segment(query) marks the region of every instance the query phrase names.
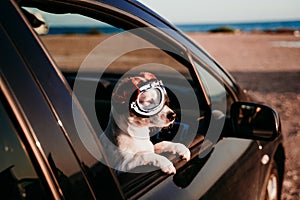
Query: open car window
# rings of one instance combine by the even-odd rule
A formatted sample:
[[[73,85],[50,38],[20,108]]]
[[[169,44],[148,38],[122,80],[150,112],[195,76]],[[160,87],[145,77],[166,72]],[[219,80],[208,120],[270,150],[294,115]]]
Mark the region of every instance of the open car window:
[[[207,127],[205,119],[210,111],[207,107],[204,95],[185,53],[183,49],[155,35],[155,30],[136,30],[129,32],[102,22],[77,14],[50,14],[33,8],[23,8],[28,12],[36,16],[41,15],[45,22],[44,31],[32,25],[67,81],[81,105],[93,127],[100,138],[110,124],[112,101],[112,96],[118,85],[124,78],[136,76],[142,72],[148,72],[153,74],[164,83],[164,88],[168,96],[168,105],[176,114],[175,122],[170,126],[164,128],[150,127],[151,143],[156,144],[162,141],[173,141],[181,143],[190,148],[193,158],[199,154],[199,145],[203,140]],[[141,190],[144,186],[153,184],[153,180],[164,180],[167,176],[158,170],[138,171],[130,172],[113,169],[124,193],[128,196],[135,190]],[[166,153],[165,157],[172,161],[177,168],[183,167],[185,163],[177,156]],[[147,35],[145,39],[143,34]]]

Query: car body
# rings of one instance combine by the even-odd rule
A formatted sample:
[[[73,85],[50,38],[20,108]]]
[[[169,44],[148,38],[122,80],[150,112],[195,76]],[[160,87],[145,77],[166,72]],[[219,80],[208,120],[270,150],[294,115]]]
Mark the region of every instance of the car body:
[[[283,179],[284,167],[284,153],[279,116],[274,109],[254,102],[243,91],[229,74],[211,57],[174,26],[152,11],[136,1],[89,1],[23,0],[19,1],[3,0],[0,4],[0,68],[1,132],[0,173],[1,195],[6,199],[146,199],[279,199]],[[170,102],[177,97],[178,102],[170,106],[178,112],[178,120],[171,129],[161,131],[153,136],[153,142],[164,140],[173,140],[180,131],[182,138],[189,137],[186,133],[196,134],[186,143],[192,154],[192,159],[188,162],[177,159],[172,160],[178,172],[174,175],[168,175],[158,170],[141,173],[120,173],[100,162],[98,152],[104,157],[98,138],[97,124],[103,126],[107,125],[110,108],[110,96],[116,83],[129,69],[120,68],[117,61],[115,66],[110,64],[109,56],[97,57],[101,62],[96,61],[96,67],[91,70],[81,70],[84,65],[90,64],[89,60],[97,50],[92,51],[76,70],[70,70],[67,63],[60,64],[59,57],[69,55],[56,54],[59,49],[52,47],[55,37],[39,36],[34,30],[24,8],[33,7],[58,15],[73,13],[96,19],[130,32],[150,44],[162,60],[147,61],[157,67],[142,67],[143,70],[153,70],[168,82],[169,91],[173,92]],[[142,54],[138,54],[140,60],[150,54],[147,45],[142,48],[138,46],[130,47],[131,43],[125,41],[127,54],[140,49]],[[83,37],[74,42],[71,36],[58,39],[58,44],[70,39],[69,45],[79,42],[77,47],[65,46],[66,51],[79,49]],[[109,62],[108,73],[92,71],[105,62]],[[119,40],[114,40],[112,53],[122,48]],[[222,124],[214,130],[219,118]],[[100,45],[101,50],[107,51],[110,49]],[[220,119],[218,113],[218,108],[223,112]],[[87,99],[85,95],[94,95],[92,99]],[[190,121],[197,125],[192,130]],[[124,52],[120,51],[117,57],[122,57]],[[164,65],[156,65],[155,62],[162,62]],[[96,116],[90,115],[96,109]],[[193,96],[197,103],[190,101]],[[133,67],[146,64],[142,62]],[[82,92],[83,91],[91,91],[91,94]],[[78,55],[70,59],[76,59]]]

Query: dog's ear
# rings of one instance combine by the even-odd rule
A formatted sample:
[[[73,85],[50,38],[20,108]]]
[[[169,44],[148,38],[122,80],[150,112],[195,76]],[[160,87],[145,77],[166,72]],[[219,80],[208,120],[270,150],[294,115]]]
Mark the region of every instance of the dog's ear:
[[[140,77],[131,77],[129,78],[125,78],[119,82],[117,86],[112,95],[112,101],[114,101],[114,103],[121,104],[123,105],[124,104],[128,103],[132,96],[136,91],[138,88],[138,84],[139,84],[144,80]]]
[[[135,88],[135,89],[140,88],[138,86],[140,83],[146,81],[141,77],[131,77],[130,79],[132,83]]]
[[[139,94],[139,87],[141,83],[146,82],[150,80],[157,79],[156,76],[151,73],[147,72],[143,72],[138,75],[140,76],[130,77],[124,78],[118,82],[113,92],[111,100],[112,105],[115,109],[115,111],[121,114],[123,113],[127,113],[130,108],[129,106],[130,102],[132,102],[136,100]]]
[[[128,78],[126,78],[122,80],[118,84],[114,91],[113,92],[112,96],[112,100],[114,103],[121,104],[125,104],[127,99],[126,96],[127,98],[128,86],[127,88],[126,84],[127,86],[130,79]]]
[[[153,74],[149,72],[142,72],[141,71],[140,76],[145,78],[146,80],[150,80],[157,79],[157,77]]]

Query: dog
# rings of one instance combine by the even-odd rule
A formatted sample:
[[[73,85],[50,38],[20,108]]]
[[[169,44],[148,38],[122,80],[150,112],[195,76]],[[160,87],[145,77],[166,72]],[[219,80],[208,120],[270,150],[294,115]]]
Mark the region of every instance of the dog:
[[[165,89],[161,81],[158,80],[154,74],[147,72],[142,72],[137,76],[125,78],[120,81],[115,88],[112,95],[112,104],[110,118],[108,126],[104,133],[100,135],[100,140],[106,152],[110,166],[119,171],[129,172],[138,167],[143,166],[153,166],[160,169],[165,173],[170,174],[176,174],[176,169],[172,162],[160,154],[166,152],[177,154],[183,159],[190,161],[190,151],[186,146],[180,143],[175,143],[168,141],[164,141],[154,144],[150,140],[149,132],[151,127],[156,127],[161,128],[170,126],[175,121],[176,115],[172,109],[167,105],[169,100]]]

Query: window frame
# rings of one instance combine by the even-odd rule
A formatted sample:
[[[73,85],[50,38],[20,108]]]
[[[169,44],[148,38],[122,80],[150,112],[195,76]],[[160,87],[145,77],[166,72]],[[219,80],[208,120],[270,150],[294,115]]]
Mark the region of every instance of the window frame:
[[[219,73],[225,74],[223,75],[226,76],[226,75],[221,68],[218,68],[219,72],[218,72],[212,67],[204,62],[200,57],[195,54],[192,54],[192,58],[191,56],[192,62],[197,62],[200,66],[214,77],[220,84],[224,85],[226,91],[231,97],[234,101],[238,101],[239,99],[239,98],[235,90]],[[196,72],[200,77],[199,72],[196,67],[194,67]],[[208,94],[208,91],[207,91],[204,86],[205,93]],[[200,79],[201,80],[203,78],[200,78]],[[234,84],[233,81],[232,84]]]
[[[220,68],[218,73],[216,70],[210,67],[206,64],[198,57],[195,55],[193,55],[192,58],[191,57],[195,70],[195,71],[199,77],[200,80],[203,85],[203,89],[207,95],[210,103],[210,106],[212,106],[212,104],[211,100],[209,96],[209,92],[205,85],[206,83],[202,79],[206,79],[204,77],[202,78],[202,75],[200,75],[200,71],[197,69],[196,65],[197,64],[193,62],[197,62],[198,66],[202,68],[204,70],[211,75],[211,77],[221,85],[223,85],[224,88],[226,93],[226,102],[228,99],[227,95],[228,95],[232,103],[230,105],[227,103],[226,109],[230,109],[229,110],[226,110],[226,112],[228,116],[226,117],[231,117],[229,116],[230,110],[231,105],[234,101],[235,102],[239,101],[239,98],[237,94],[227,81],[225,80],[224,79],[219,73],[223,73]]]
[[[18,48],[12,39],[10,32],[11,27],[5,25],[8,25],[4,23],[0,25],[0,41],[3,46],[0,50],[1,55],[4,56],[0,61],[1,68],[0,73],[0,93],[1,97],[7,106],[6,110],[11,118],[17,130],[20,130],[19,137],[23,143],[26,148],[26,152],[31,160],[37,173],[39,177],[44,177],[40,180],[44,183],[45,188],[50,191],[54,198],[59,198],[61,195],[58,189],[58,186],[53,177],[51,172],[48,167],[46,162],[45,162],[42,150],[36,145],[37,143],[36,138],[32,132],[32,128],[29,123],[21,106],[17,99],[16,95],[8,82],[18,79],[18,77],[12,77],[11,71],[15,70],[15,71],[19,68],[24,68],[26,64],[21,56],[18,52]],[[7,5],[1,5],[0,7],[4,8],[6,12],[9,12],[11,17],[8,24],[11,20],[17,23],[19,22],[18,13],[15,6],[14,2],[2,1]],[[17,68],[10,67],[10,70],[5,70],[5,65],[17,65]],[[28,76],[25,72],[24,74],[18,75],[28,79]]]
[[[30,129],[26,124],[26,120],[23,119],[24,116],[18,107],[17,103],[13,102],[15,101],[13,96],[7,87],[0,73],[0,100],[4,107],[4,111],[8,116],[10,120],[16,131],[18,139],[29,161],[32,165],[42,185],[45,190],[46,194],[50,195],[54,198],[61,197],[61,195],[58,190],[58,186],[56,182],[53,178],[51,174],[46,168],[47,164],[43,160],[40,151],[36,145],[32,145],[33,143],[37,143],[30,133]]]
[[[47,97],[40,86],[36,76],[33,74],[31,62],[38,61],[45,58],[45,52],[40,49],[36,49],[37,41],[32,34],[32,29],[25,19],[17,4],[13,1],[5,1],[1,3],[0,10],[4,12],[4,16],[9,16],[10,20],[4,20],[0,17],[1,22],[0,27],[0,41],[4,48],[0,48],[0,52],[4,59],[0,60],[1,69],[0,72],[0,88],[8,102],[8,104],[21,127],[24,134],[24,143],[28,142],[28,152],[32,151],[32,159],[35,160],[37,171],[42,173],[38,175],[44,178],[44,182],[51,192],[52,198],[56,199],[60,199],[64,197],[61,187],[58,182],[50,165],[43,149],[45,144],[39,142],[39,136],[50,133],[60,133],[61,131],[57,121],[53,122],[53,111],[47,101]],[[40,117],[37,112],[48,111],[42,115],[47,125],[47,129],[40,121]],[[30,56],[31,52],[35,52],[35,57]],[[88,185],[91,196],[94,194]],[[83,179],[88,186],[87,178]],[[65,146],[70,150],[71,146]],[[11,23],[10,19],[16,23]],[[77,155],[72,154],[72,158]],[[83,174],[82,170],[78,170]],[[62,135],[66,140],[65,135]]]

